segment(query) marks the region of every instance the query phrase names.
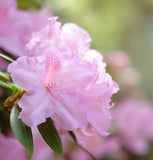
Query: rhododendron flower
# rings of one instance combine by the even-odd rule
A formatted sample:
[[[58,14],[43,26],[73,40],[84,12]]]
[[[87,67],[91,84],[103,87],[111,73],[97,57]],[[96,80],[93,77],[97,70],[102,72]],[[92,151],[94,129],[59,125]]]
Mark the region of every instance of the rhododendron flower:
[[[47,160],[51,159],[51,158],[53,155],[53,153],[49,146],[47,145],[42,137],[36,128],[32,128],[34,143],[34,153],[31,159],[32,160]]]
[[[27,45],[28,54],[32,57],[21,57],[16,61],[8,66],[8,70],[11,74],[12,78],[20,87],[26,91],[25,93],[19,102],[19,105],[22,109],[19,117],[29,126],[36,126],[41,123],[44,122],[47,117],[51,117],[63,130],[75,130],[81,128],[85,128],[89,124],[101,135],[108,135],[107,130],[110,124],[111,117],[110,116],[108,110],[111,106],[109,104],[111,101],[111,96],[118,91],[118,86],[112,79],[110,75],[106,73],[105,68],[106,64],[102,62],[102,56],[97,51],[89,49],[90,43],[90,38],[88,33],[74,24],[71,24],[64,26],[68,29],[62,29],[60,23],[56,22],[56,18],[49,18],[49,25],[47,26],[39,32],[34,34],[32,38]],[[66,37],[66,33],[70,30],[71,34]],[[70,42],[71,38],[73,42]],[[66,32],[64,35],[63,32]]]
[[[27,45],[26,46],[27,51],[29,56],[38,56],[43,54],[48,49],[53,45],[56,45],[57,48],[61,50],[64,55],[64,53],[68,56],[70,53],[72,57],[76,56],[80,57],[85,54],[84,50],[85,51],[89,50],[91,39],[87,32],[83,29],[77,26],[76,24],[68,23],[61,27],[61,23],[60,23],[55,20],[58,18],[54,17],[56,18],[50,18],[49,21],[49,25],[48,25],[43,29],[40,32],[34,33],[31,39]]]
[[[117,158],[121,158],[123,156],[123,152],[121,150],[121,143],[119,138],[114,136],[115,137],[109,137],[105,138],[95,134],[89,134],[87,135],[82,132],[75,132],[75,133],[77,136],[78,143],[82,146],[89,152],[97,158],[99,159],[103,157],[103,158],[108,155],[110,155]],[[87,153],[85,152],[83,151],[80,151],[80,154],[83,155],[83,152],[86,156]],[[77,158],[77,156],[74,150],[74,155],[76,155],[76,160]],[[84,159],[91,159],[88,157]],[[77,152],[79,156],[79,152],[76,151]]]
[[[12,136],[4,136],[1,132],[0,134],[0,159],[5,160],[9,160],[16,159],[16,157],[21,160],[27,160],[28,158],[27,154],[25,150],[18,140],[14,137]],[[51,158],[53,154],[52,150],[50,148],[45,142],[38,131],[35,129],[33,129],[34,148],[34,153],[31,160],[46,160]]]
[[[22,11],[17,9],[17,5],[15,0],[0,0],[0,48],[2,48],[7,51],[16,56],[22,56],[26,54],[25,49],[25,45],[29,40],[31,36],[32,32],[37,31],[41,29],[47,24],[47,19],[50,15],[50,13],[48,9],[44,8],[43,9],[39,11],[31,12]]]
[[[16,159],[16,157],[21,160],[26,160],[28,158],[25,151],[23,147],[18,141],[18,140],[13,137],[9,136],[4,136],[1,132],[0,130],[0,159],[5,160],[9,160]]]
[[[141,101],[131,100],[132,99],[127,99],[120,103],[114,115],[114,119],[116,126],[117,132],[123,144],[127,149],[136,154],[142,154],[146,153],[148,148],[148,143],[147,145],[148,140],[153,140],[153,128],[152,124],[153,120],[153,111],[152,107],[149,103]]]
[[[119,52],[114,52],[107,54],[106,53],[105,59],[108,64],[112,67],[116,68],[117,69],[122,69],[130,66],[131,64],[130,58],[129,58],[128,54],[124,52],[118,51]]]

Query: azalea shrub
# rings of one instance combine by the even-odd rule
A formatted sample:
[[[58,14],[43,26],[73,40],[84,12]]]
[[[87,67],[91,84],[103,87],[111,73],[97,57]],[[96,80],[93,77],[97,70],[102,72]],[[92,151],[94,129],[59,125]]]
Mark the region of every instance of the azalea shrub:
[[[124,53],[114,53],[103,57],[103,54],[96,50],[91,48],[91,38],[87,31],[73,23],[66,23],[63,25],[59,22],[57,17],[52,16],[50,8],[43,7],[38,10],[23,10],[19,9],[15,0],[0,0],[0,7],[0,80],[0,145],[0,158],[6,160],[10,160],[18,154],[18,158],[22,160],[49,160],[53,159],[62,160],[71,160],[110,159],[112,158],[117,159],[126,158],[128,153],[142,155],[147,153],[149,144],[146,141],[153,141],[153,127],[151,126],[153,119],[153,109],[150,103],[142,102],[133,98],[125,98],[125,96],[118,98],[114,95],[120,90],[121,95],[129,94],[134,91],[139,79],[137,72],[133,69],[128,56]],[[106,63],[113,68],[109,74],[106,70]],[[131,75],[131,81],[126,81],[127,76]],[[121,84],[119,89],[118,82]],[[128,91],[124,91],[126,87]]]

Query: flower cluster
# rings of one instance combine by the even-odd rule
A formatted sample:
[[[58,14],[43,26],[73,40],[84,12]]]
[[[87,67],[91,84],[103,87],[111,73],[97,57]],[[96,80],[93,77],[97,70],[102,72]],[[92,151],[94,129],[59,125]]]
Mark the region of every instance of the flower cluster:
[[[152,153],[146,155],[149,151],[148,142],[153,143],[153,111],[152,104],[145,100],[146,96],[144,91],[137,86],[140,80],[139,72],[131,65],[130,57],[123,51],[110,52],[109,54],[104,54],[104,61],[102,54],[90,47],[91,39],[88,33],[77,25],[73,23],[67,23],[63,25],[57,21],[58,17],[50,17],[52,12],[46,7],[36,11],[32,10],[25,11],[18,9],[17,0],[0,0],[0,88],[0,107],[0,159],[7,160],[15,159],[17,154],[19,160],[45,160],[49,159],[62,160],[79,160],[104,159],[108,160],[112,159],[138,159],[143,155],[148,158],[152,157]],[[119,91],[119,86],[115,81],[119,82],[120,88],[120,94],[117,98],[117,103],[112,101],[112,96]],[[106,72],[106,62],[108,65],[107,69],[111,74],[115,80]],[[7,61],[11,61],[10,65]],[[111,120],[113,122],[110,127]],[[30,1],[35,3],[35,0]]]
[[[145,154],[148,150],[148,141],[153,141],[153,128],[152,124],[153,120],[153,109],[151,104],[147,102],[143,101],[140,101],[132,99],[126,99],[119,104],[113,116],[114,118],[114,122],[116,125],[116,131],[122,142],[122,145],[126,148],[132,152],[136,154]]]
[[[9,52],[15,56],[22,56],[26,54],[25,45],[29,40],[31,37],[32,32],[37,31],[39,31],[43,26],[47,24],[47,17],[51,16],[50,15],[50,13],[49,9],[45,8],[41,9],[40,11],[30,12],[19,10],[17,9],[17,5],[15,0],[0,0],[0,47]]]
[[[22,160],[26,160],[27,159],[25,150],[24,149],[20,143],[12,136],[7,137],[2,134],[0,130],[0,158],[2,158],[4,160],[11,160],[11,159],[16,157],[17,155],[18,157],[18,158]]]
[[[0,132],[0,158],[2,158],[4,160],[11,160],[16,158],[16,156],[21,160],[27,160],[28,158],[24,148],[23,147],[13,135],[9,135],[5,136]],[[33,128],[34,147],[34,154],[31,160],[46,160],[50,158],[53,153],[49,147],[44,141],[43,139],[36,129]]]
[[[119,89],[118,85],[113,81],[111,77],[106,71],[102,56],[99,52],[90,48],[91,39],[86,31],[75,24],[68,23],[63,26],[53,18],[49,18],[49,24],[39,32],[34,33],[30,41],[26,46],[28,56],[24,56],[17,59],[16,61],[9,65],[8,69],[14,82],[18,84],[25,92],[25,93],[19,102],[19,106],[23,109],[22,110],[19,116],[29,127],[36,126],[46,121],[46,117],[51,117],[63,130],[80,130],[86,132],[89,124],[92,132],[96,132],[100,135],[104,136],[108,135],[107,130],[110,124],[111,117],[108,110],[111,106],[110,104],[112,95],[118,91]]]

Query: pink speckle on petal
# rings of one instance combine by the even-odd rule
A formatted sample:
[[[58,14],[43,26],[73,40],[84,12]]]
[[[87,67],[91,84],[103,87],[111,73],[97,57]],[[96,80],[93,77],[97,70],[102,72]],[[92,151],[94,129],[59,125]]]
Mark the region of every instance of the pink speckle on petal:
[[[54,54],[56,55],[51,54],[50,56],[48,53],[44,61],[46,76],[45,74],[45,78],[44,82],[45,86],[51,88],[49,87],[53,88],[57,87],[57,86],[56,82],[52,81],[52,78],[57,71],[58,73],[58,69],[59,71],[61,67],[61,60],[59,56],[60,55]]]

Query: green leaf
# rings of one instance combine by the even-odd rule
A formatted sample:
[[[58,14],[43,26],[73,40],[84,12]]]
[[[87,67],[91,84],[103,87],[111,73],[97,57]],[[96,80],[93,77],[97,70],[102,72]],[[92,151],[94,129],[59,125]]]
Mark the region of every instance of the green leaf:
[[[19,110],[20,110],[18,106],[16,104],[12,109],[10,116],[10,122],[11,128],[15,137],[17,138],[24,147],[27,152],[28,155],[31,159],[33,152],[33,140],[32,135],[31,128],[27,126],[19,119],[18,120]]]
[[[18,8],[22,10],[35,9],[40,9],[42,7],[43,3],[43,1],[41,0],[17,0],[17,4]]]
[[[5,82],[9,81],[10,80],[8,74],[6,73],[4,73],[0,71],[0,80],[4,81]]]
[[[77,142],[77,138],[74,132],[72,131],[68,131],[68,132],[74,141],[76,144]]]
[[[62,143],[59,135],[54,124],[53,120],[51,118],[47,118],[45,123],[43,123],[39,125],[38,126],[39,131],[42,136],[46,142],[56,154],[60,156],[62,153]]]
[[[1,53],[0,52],[0,57],[2,57],[2,58],[11,62],[13,62],[15,61],[11,58]]]
[[[0,86],[6,88],[10,89],[14,92],[18,91],[19,92],[24,92],[24,90],[23,90],[16,84],[12,82],[8,82],[7,80],[6,83],[4,79],[3,81],[0,76]]]
[[[0,86],[6,88],[11,89],[11,87],[10,83],[5,82],[1,80],[0,81]]]

